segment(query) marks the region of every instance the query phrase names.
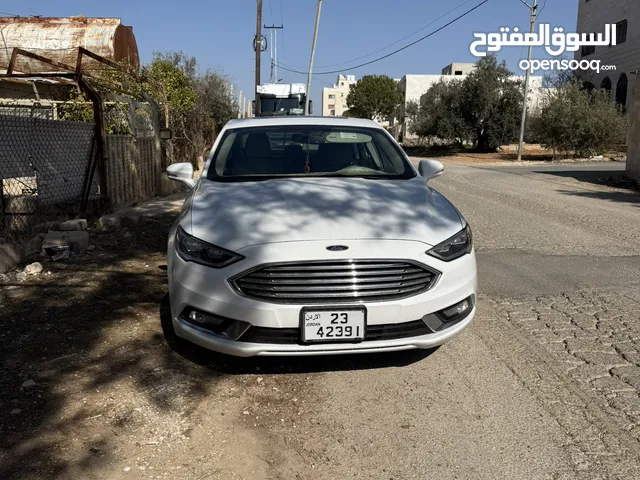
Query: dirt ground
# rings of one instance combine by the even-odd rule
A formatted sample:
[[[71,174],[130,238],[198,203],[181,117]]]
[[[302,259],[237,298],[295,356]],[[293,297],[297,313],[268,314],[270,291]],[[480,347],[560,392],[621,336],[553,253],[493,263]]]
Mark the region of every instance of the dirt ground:
[[[166,312],[166,233],[173,219],[169,216],[148,220],[143,229],[91,234],[91,250],[67,263],[42,261],[44,272],[21,283],[13,279],[0,285],[0,373],[0,478],[40,479],[147,478],[269,478],[267,471],[278,462],[277,452],[264,451],[258,434],[250,429],[281,421],[281,413],[271,406],[274,395],[303,411],[305,392],[296,390],[296,379],[285,375],[263,376],[266,372],[285,373],[293,368],[276,362],[231,361],[194,347],[178,353],[169,348],[163,336],[160,319]]]
[[[517,165],[517,145],[505,145],[496,152],[490,153],[477,153],[470,151],[450,148],[422,147],[403,147],[409,156],[418,157],[442,158],[448,162],[464,164],[504,164]],[[576,159],[569,156],[558,155],[554,157],[553,152],[536,144],[525,146],[521,162],[525,164],[538,163],[567,163],[603,161],[624,161],[626,157],[626,152],[612,152],[593,159]]]

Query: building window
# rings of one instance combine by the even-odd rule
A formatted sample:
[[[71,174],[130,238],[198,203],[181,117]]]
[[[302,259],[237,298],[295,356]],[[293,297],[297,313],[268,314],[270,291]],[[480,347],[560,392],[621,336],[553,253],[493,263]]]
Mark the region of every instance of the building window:
[[[340,86],[343,87],[344,86],[344,82],[340,82]]]
[[[341,97],[344,97],[344,93],[341,93]]]
[[[329,94],[328,97],[330,99],[335,99],[335,94]]]
[[[612,87],[612,83],[610,78],[609,77],[605,77],[602,82],[600,88],[605,90],[608,92],[609,96],[611,95]]]
[[[455,75],[461,75],[464,73],[461,71],[456,70],[455,73]]]
[[[626,42],[627,37],[628,21],[624,20],[616,23],[617,29],[616,40],[617,44],[621,44]]]
[[[616,102],[622,106],[622,107],[626,107],[627,100],[628,80],[627,76],[623,73],[620,77],[617,83],[615,98],[616,96]]]
[[[329,109],[333,109],[335,108],[335,104],[329,104],[328,107]]]
[[[582,46],[581,52],[581,56],[584,57],[592,54],[595,53],[596,49],[595,46],[591,45],[584,45],[586,46]]]
[[[330,110],[330,116],[335,116],[335,110]]]

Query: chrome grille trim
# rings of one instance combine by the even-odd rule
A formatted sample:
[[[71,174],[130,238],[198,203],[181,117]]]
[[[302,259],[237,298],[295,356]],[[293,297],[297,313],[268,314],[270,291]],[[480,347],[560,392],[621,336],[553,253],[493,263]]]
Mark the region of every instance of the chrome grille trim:
[[[412,260],[351,259],[353,260],[335,260],[277,263],[259,265],[229,279],[230,284],[241,295],[258,300],[276,303],[307,304],[353,302],[365,302],[386,301],[416,295],[430,289],[440,276],[440,272]]]

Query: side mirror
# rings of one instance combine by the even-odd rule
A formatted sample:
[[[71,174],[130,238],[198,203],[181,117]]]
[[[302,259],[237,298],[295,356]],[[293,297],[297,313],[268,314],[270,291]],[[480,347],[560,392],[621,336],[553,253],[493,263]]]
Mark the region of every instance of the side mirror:
[[[439,176],[443,174],[444,170],[444,165],[440,161],[434,160],[420,160],[418,169],[420,174],[423,177],[425,184],[430,180]]]
[[[191,189],[195,186],[196,182],[193,178],[193,168],[192,164],[187,162],[177,163],[169,165],[166,170],[166,174],[169,179],[180,182],[187,186],[187,187]]]

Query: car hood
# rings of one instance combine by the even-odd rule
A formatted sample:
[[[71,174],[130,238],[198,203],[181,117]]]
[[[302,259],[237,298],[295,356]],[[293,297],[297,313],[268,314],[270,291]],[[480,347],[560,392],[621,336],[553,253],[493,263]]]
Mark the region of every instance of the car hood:
[[[463,226],[463,220],[450,202],[436,191],[425,187],[423,180],[419,177],[408,180],[373,180],[358,178],[301,177],[273,179],[254,182],[215,182],[203,179],[196,185],[191,202],[191,225],[185,226],[194,236],[212,244],[235,251],[251,245],[280,242],[320,240],[361,239],[389,239],[419,241],[431,246],[435,245],[458,232]]]

